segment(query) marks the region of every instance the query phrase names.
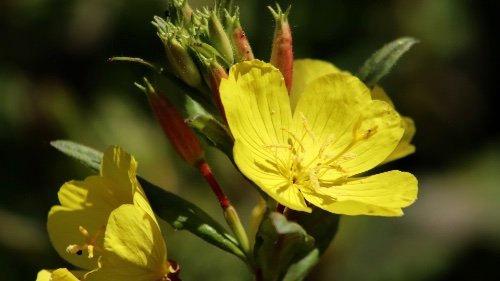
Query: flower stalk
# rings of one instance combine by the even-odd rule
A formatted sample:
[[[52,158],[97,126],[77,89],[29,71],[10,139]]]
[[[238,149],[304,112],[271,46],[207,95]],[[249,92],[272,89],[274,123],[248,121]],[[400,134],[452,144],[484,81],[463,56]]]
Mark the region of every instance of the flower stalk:
[[[235,235],[243,251],[250,257],[251,250],[249,240],[245,230],[242,224],[238,214],[236,210],[233,206],[230,201],[224,193],[214,176],[210,167],[205,161],[201,161],[197,167],[200,172],[210,186],[213,192],[216,196],[223,211],[225,220],[232,231]]]

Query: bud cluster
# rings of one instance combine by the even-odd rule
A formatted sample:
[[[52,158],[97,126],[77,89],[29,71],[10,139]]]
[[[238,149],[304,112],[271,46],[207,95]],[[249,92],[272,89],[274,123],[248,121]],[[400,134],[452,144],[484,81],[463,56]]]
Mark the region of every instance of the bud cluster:
[[[223,114],[218,95],[218,87],[221,79],[226,77],[228,69],[235,63],[254,58],[250,45],[240,24],[238,8],[233,9],[231,1],[217,1],[213,8],[192,9],[186,0],[171,0],[166,13],[166,18],[155,16],[152,23],[157,29],[157,34],[163,43],[167,60],[169,72],[190,87],[203,94],[212,93],[206,97],[213,101],[219,109],[221,116]]]

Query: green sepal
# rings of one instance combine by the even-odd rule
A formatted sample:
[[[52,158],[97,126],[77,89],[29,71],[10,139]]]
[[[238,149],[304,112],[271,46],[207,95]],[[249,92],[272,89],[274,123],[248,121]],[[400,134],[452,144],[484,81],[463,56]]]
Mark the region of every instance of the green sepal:
[[[317,262],[319,256],[318,251],[315,247],[315,239],[311,236],[298,224],[294,222],[288,221],[286,217],[279,213],[273,212],[268,215],[262,222],[256,237],[254,249],[254,254],[261,280],[271,281],[286,280],[302,280]]]
[[[199,114],[192,117],[187,120],[187,124],[197,132],[201,136],[211,145],[225,153],[229,158],[229,159],[233,159],[232,154],[232,150],[234,141],[227,128],[221,123],[212,116],[207,114]]]
[[[420,41],[410,37],[403,37],[390,42],[374,53],[368,58],[360,69],[357,75],[367,86],[372,87],[376,85],[380,79],[389,73],[393,66],[397,63],[404,53],[405,53],[415,44]]]
[[[313,211],[310,213],[296,211],[290,210],[287,215],[288,219],[296,222],[301,225],[308,234],[312,236],[315,240],[315,246],[319,251],[319,255],[323,254],[328,247],[335,236],[337,232],[340,219],[340,215],[334,214],[326,211],[319,208],[313,207]]]
[[[208,214],[195,205],[176,195],[148,182],[139,176],[137,177],[147,196],[153,209],[157,215],[171,225],[174,229],[181,230],[186,230],[199,237],[209,243],[218,247],[223,250],[233,254],[244,261],[247,261],[245,254],[240,248],[237,241],[217,222]],[[103,153],[92,148],[67,140],[51,141],[51,145],[63,153],[77,160],[95,172],[99,172]]]

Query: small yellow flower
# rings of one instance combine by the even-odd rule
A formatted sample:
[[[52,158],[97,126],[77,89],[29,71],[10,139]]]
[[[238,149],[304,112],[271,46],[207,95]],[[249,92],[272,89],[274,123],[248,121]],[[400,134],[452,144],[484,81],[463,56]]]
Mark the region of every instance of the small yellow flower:
[[[148,280],[152,281],[161,280],[174,271],[166,258],[166,246],[154,214],[136,177],[137,163],[134,158],[119,147],[113,146],[105,151],[101,167],[100,175],[87,177],[84,181],[73,181],[65,183],[61,188],[58,194],[61,205],[54,206],[49,212],[48,223],[49,236],[55,248],[60,255],[69,262],[80,268],[91,271],[87,274],[71,272],[65,269],[58,269],[52,272],[45,270],[39,272],[37,280],[103,280]],[[126,278],[123,274],[127,274],[135,279]]]
[[[383,162],[395,149],[404,134],[404,128],[399,114],[386,102],[372,99],[370,90],[357,78],[347,73],[336,71],[333,66],[319,67],[317,76],[314,72],[303,76],[300,82],[295,81],[289,99],[282,75],[278,70],[269,64],[255,60],[234,65],[227,79],[223,80],[220,87],[221,97],[230,129],[235,139],[233,150],[235,161],[242,173],[278,202],[291,209],[311,212],[310,204],[337,214],[396,216],[402,215],[402,208],[408,206],[417,198],[417,180],[412,174],[398,171],[392,171],[365,177],[353,177],[369,170]],[[296,77],[302,74],[296,69]]]
[[[104,234],[109,216],[113,210],[124,204],[131,204],[139,198],[145,198],[144,192],[140,186],[136,178],[137,163],[134,158],[119,147],[113,146],[105,151],[101,167],[100,175],[87,177],[84,181],[71,181],[64,184],[60,189],[58,193],[60,204],[52,207],[49,213],[47,227],[52,244],[61,257],[79,268],[90,270],[97,267],[97,260],[102,250]]]

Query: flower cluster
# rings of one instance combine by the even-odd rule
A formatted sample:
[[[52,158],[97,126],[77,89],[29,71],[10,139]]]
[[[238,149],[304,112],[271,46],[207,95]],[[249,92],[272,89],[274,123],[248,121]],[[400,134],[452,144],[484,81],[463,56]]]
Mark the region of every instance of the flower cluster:
[[[164,46],[167,64],[160,68],[142,59],[117,57],[112,59],[140,62],[152,68],[155,75],[167,80],[187,94],[187,107],[179,109],[168,98],[169,91],[146,78],[135,85],[146,94],[153,113],[173,148],[184,161],[199,171],[216,196],[232,235],[194,204],[154,186],[144,191],[136,176],[137,161],[118,146],[109,147],[101,157],[75,145],[59,149],[91,166],[100,163],[100,173],[80,181],[71,181],[64,184],[58,193],[60,204],[50,209],[47,225],[51,241],[59,254],[78,270],[61,269],[40,271],[37,280],[140,280],[146,281],[179,280],[179,266],[172,260],[167,259],[167,249],[156,216],[160,216],[176,229],[185,229],[245,261],[258,280],[302,280],[315,264],[334,236],[339,215],[401,216],[404,209],[417,199],[418,181],[411,173],[394,170],[375,174],[368,174],[373,168],[413,153],[416,149],[411,143],[415,130],[413,119],[399,115],[391,100],[377,82],[416,40],[405,38],[391,43],[375,54],[357,75],[339,69],[329,62],[310,59],[294,60],[291,29],[288,18],[291,9],[269,8],[276,22],[270,63],[255,59],[239,20],[239,12],[230,1],[216,1],[214,8],[192,9],[186,0],[170,0],[166,17],[154,17],[153,23]],[[236,210],[217,181],[206,159],[198,136],[226,154],[245,178],[258,190],[262,198],[253,215],[250,232],[244,229]],[[335,229],[310,229],[311,222],[318,220]],[[184,110],[189,113],[188,122],[183,115]],[[152,208],[145,194],[151,197]]]

